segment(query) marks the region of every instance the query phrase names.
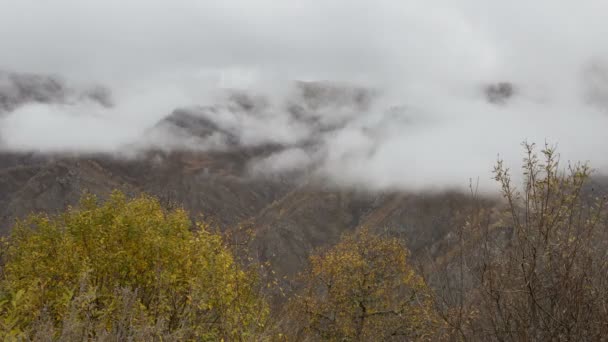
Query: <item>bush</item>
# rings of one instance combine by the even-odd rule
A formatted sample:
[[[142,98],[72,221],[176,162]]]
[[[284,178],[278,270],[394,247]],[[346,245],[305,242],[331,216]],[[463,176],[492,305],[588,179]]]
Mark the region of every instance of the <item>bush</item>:
[[[468,223],[461,232],[460,257],[455,261],[451,271],[439,284],[438,288],[450,290],[441,294],[444,303],[442,315],[460,339],[487,341],[581,341],[602,340],[608,328],[608,261],[607,254],[608,240],[606,200],[593,192],[588,185],[591,171],[587,164],[570,164],[565,168],[560,165],[559,155],[548,145],[538,153],[534,145],[524,144],[526,154],[523,167],[523,183],[521,187],[514,186],[509,168],[500,160],[494,170],[495,178],[500,186],[504,203],[504,210],[492,212],[477,207]]]
[[[102,205],[94,196],[84,195],[77,209],[71,208],[59,216],[34,215],[18,223],[4,247],[4,272],[0,285],[0,338],[30,338],[40,335],[62,340],[109,339],[117,340],[184,339],[209,340],[251,338],[264,327],[268,311],[266,303],[257,295],[255,274],[239,268],[219,235],[211,233],[203,223],[194,228],[186,212],[180,209],[165,211],[156,199],[145,195],[128,201],[121,192],[116,192]]]
[[[310,268],[302,274],[303,290],[295,297],[290,305],[294,322],[301,325],[297,334],[300,339],[339,341],[402,340],[406,339],[429,340],[437,332],[437,320],[432,308],[432,299],[428,288],[422,278],[417,275],[407,261],[408,251],[401,241],[373,234],[365,229],[356,233],[344,236],[337,245],[310,258]]]

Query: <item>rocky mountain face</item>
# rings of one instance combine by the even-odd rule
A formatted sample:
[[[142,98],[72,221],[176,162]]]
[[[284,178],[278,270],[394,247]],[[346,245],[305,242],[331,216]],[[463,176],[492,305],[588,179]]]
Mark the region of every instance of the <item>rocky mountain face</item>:
[[[79,89],[69,86],[62,78],[55,76],[9,72],[0,70],[0,113],[12,111],[25,104],[35,103],[50,104],[54,103],[59,104],[64,104],[77,101],[91,101],[105,107],[110,107],[113,103],[110,90],[100,85],[94,85]]]
[[[320,137],[352,120],[354,112],[367,109],[375,94],[372,90],[321,83],[300,83],[283,108],[294,124],[304,124],[315,132],[301,139],[252,143],[242,131],[249,128],[239,120],[258,116],[262,123],[270,104],[263,97],[232,91],[222,105],[177,109],[146,132],[151,137],[161,134],[186,143],[180,147],[147,146],[127,155],[93,154],[85,155],[47,154],[0,151],[0,234],[7,234],[15,220],[33,212],[54,213],[76,204],[85,190],[105,198],[114,188],[129,194],[147,193],[158,196],[165,206],[182,206],[190,212],[194,221],[201,216],[221,230],[235,230],[241,227],[251,228],[256,235],[251,245],[260,259],[271,262],[281,275],[294,275],[306,262],[308,254],[316,248],[335,243],[343,233],[364,227],[403,237],[407,241],[414,256],[435,255],[446,248],[455,227],[463,224],[471,199],[469,195],[453,192],[421,194],[371,191],[333,186],[322,181],[307,169],[267,174],[251,174],[251,164],[279,152],[296,147],[304,151],[314,151]],[[9,112],[27,103],[68,103],[75,100],[95,101],[103,106],[112,106],[110,93],[102,88],[75,91],[57,79],[47,77],[0,73],[0,112]],[[489,101],[506,101],[513,93],[511,86],[501,85],[487,89]],[[206,148],[192,148],[192,144],[203,144]],[[487,201],[484,205],[493,206],[495,202]]]
[[[174,152],[151,152],[145,157],[127,160],[101,155],[71,157],[0,154],[0,234],[7,234],[15,220],[32,212],[54,213],[76,204],[83,191],[95,193],[103,198],[116,188],[128,194],[148,193],[158,196],[166,206],[181,205],[191,213],[193,220],[202,217],[220,229],[227,230],[242,227],[252,228],[255,235],[253,246],[261,259],[272,263],[280,274],[294,274],[305,264],[308,254],[316,248],[335,243],[343,233],[362,227],[368,227],[405,238],[414,253],[430,250],[448,234],[454,226],[462,223],[469,198],[466,194],[452,193],[425,195],[420,194],[388,193],[382,194],[333,189],[314,183],[298,184],[282,179],[266,179],[254,178],[242,173],[245,161],[261,151],[239,151],[218,153]]]

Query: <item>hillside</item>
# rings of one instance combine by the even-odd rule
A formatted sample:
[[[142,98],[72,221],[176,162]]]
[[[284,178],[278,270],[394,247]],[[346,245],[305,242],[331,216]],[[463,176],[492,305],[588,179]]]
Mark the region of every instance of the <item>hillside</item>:
[[[450,243],[456,228],[463,225],[472,203],[471,196],[453,191],[425,193],[374,190],[332,184],[314,167],[326,157],[319,146],[324,140],[333,137],[341,127],[358,119],[358,113],[370,107],[377,95],[373,90],[337,84],[298,82],[285,102],[273,105],[264,95],[229,90],[218,104],[177,109],[145,131],[139,142],[125,148],[125,153],[78,154],[17,152],[5,151],[0,153],[0,234],[7,234],[15,220],[33,212],[56,213],[71,205],[75,205],[83,192],[90,192],[104,198],[116,188],[130,195],[145,193],[157,196],[166,207],[183,206],[195,220],[201,215],[221,231],[235,230],[242,227],[251,228],[255,235],[253,246],[257,256],[264,261],[270,261],[281,275],[294,275],[305,265],[308,255],[317,248],[334,244],[345,233],[364,227],[404,239],[415,257],[437,257],[451,250]],[[80,101],[91,94],[83,90],[75,90],[55,79],[29,75],[3,75],[10,85],[0,90],[3,110],[8,113],[20,106],[38,102],[66,103],[69,99]],[[288,114],[294,125],[305,125],[311,133],[300,139],[287,138],[283,141],[247,140],[247,124],[256,125],[278,107]],[[514,94],[511,84],[501,83],[485,88],[487,102],[502,105]],[[312,159],[300,167],[285,167],[272,157],[295,149],[307,154]],[[407,109],[393,106],[387,112],[395,119],[407,118]],[[366,134],[383,134],[384,125],[367,129]],[[170,147],[149,142],[160,137],[171,143]],[[102,104],[111,106],[110,94],[103,91]],[[484,199],[483,206],[496,206],[496,202]],[[603,180],[597,179],[594,188],[602,188]]]
[[[391,233],[405,237],[413,251],[425,249],[442,239],[459,217],[458,213],[466,202],[466,196],[453,193],[426,195],[349,190],[327,184],[310,169],[279,170],[268,174],[253,172],[252,165],[275,154],[295,148],[313,153],[322,138],[356,117],[356,113],[369,107],[375,94],[372,90],[335,84],[299,82],[295,84],[295,90],[282,106],[294,121],[310,127],[315,133],[302,140],[287,142],[266,142],[253,144],[243,140],[239,127],[221,120],[222,116],[232,115],[246,119],[265,115],[272,105],[261,95],[232,91],[228,92],[219,105],[177,109],[153,126],[148,128],[140,143],[135,144],[135,152],[122,155],[105,153],[87,154],[41,153],[5,151],[0,153],[0,234],[7,234],[15,220],[33,212],[56,213],[71,205],[75,205],[83,192],[90,192],[104,198],[115,188],[131,195],[147,193],[157,196],[167,207],[182,206],[190,212],[193,220],[202,215],[223,231],[252,226],[256,236],[253,243],[261,259],[271,261],[282,274],[293,274],[302,268],[309,253],[318,247],[333,244],[343,234],[365,225],[377,229],[391,228]],[[91,99],[107,106],[111,105],[110,93],[96,93],[71,87],[57,78],[20,74],[3,74],[5,87],[0,89],[3,111],[9,113],[19,107],[34,103],[66,103]],[[143,144],[160,136],[179,144],[172,147]],[[199,143],[208,148],[200,150],[191,144]]]
[[[258,179],[242,174],[243,163],[250,154],[246,152],[230,153],[154,152],[144,159],[120,160],[109,156],[63,157],[38,157],[10,154],[1,154],[0,159],[4,166],[0,171],[0,216],[2,220],[2,234],[7,234],[15,218],[21,218],[32,212],[54,213],[76,204],[84,190],[105,197],[116,188],[129,194],[148,193],[157,196],[168,206],[182,206],[195,216],[202,215],[223,230],[234,229],[240,226],[253,228],[256,236],[255,245],[262,259],[271,261],[281,274],[294,274],[305,264],[308,254],[316,248],[335,243],[342,234],[364,226],[379,230],[389,229],[390,234],[403,237],[414,252],[423,251],[442,239],[462,218],[467,205],[467,195],[451,193],[429,195],[385,194],[347,191],[328,188],[315,183],[297,184],[284,179]]]

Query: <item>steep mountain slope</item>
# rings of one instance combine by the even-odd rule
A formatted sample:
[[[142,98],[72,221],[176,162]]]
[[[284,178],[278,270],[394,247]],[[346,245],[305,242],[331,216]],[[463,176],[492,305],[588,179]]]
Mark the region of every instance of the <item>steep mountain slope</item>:
[[[182,205],[195,216],[202,214],[209,220],[223,227],[232,226],[254,215],[283,193],[287,187],[276,182],[246,179],[235,174],[233,168],[237,168],[238,156],[233,156],[237,161],[222,154],[212,155],[199,155],[172,153],[160,157],[160,153],[146,159],[121,160],[106,156],[96,156],[72,158],[63,158],[29,166],[8,167],[0,170],[0,216],[3,229],[0,232],[6,233],[13,219],[34,211],[53,212],[63,209],[68,205],[75,205],[85,190],[106,197],[113,189],[119,189],[129,194],[144,192],[157,196],[167,205]],[[10,157],[0,156],[0,160]]]
[[[58,76],[10,72],[0,70],[0,113],[12,111],[24,105],[33,103],[50,104],[66,104],[81,101],[90,101],[98,104],[104,107],[110,107],[113,103],[111,93],[108,89],[100,85],[96,85],[79,88],[74,87]]]
[[[282,274],[292,274],[304,266],[310,252],[317,248],[336,243],[342,234],[364,227],[380,232],[405,239],[414,256],[427,256],[428,251],[433,257],[440,253],[437,249],[438,244],[449,236],[455,228],[463,224],[473,200],[467,195],[449,192],[438,194],[407,194],[403,193],[379,194],[317,190],[313,187],[297,189],[267,208],[249,223],[257,233],[254,244],[262,260],[269,261]],[[481,203],[489,207],[495,204],[491,201]]]
[[[53,213],[75,204],[85,190],[103,198],[116,188],[128,194],[149,193],[158,197],[165,206],[184,206],[196,220],[200,215],[220,229],[229,230],[243,226],[252,228],[255,234],[252,244],[259,258],[272,262],[279,274],[290,275],[300,271],[312,250],[337,242],[341,235],[361,227],[367,227],[404,238],[415,256],[440,254],[443,242],[449,239],[454,227],[462,225],[471,201],[470,196],[452,192],[425,194],[382,192],[340,187],[329,184],[305,167],[285,170],[277,168],[270,156],[295,148],[312,159],[305,166],[315,165],[315,158],[324,158],[326,152],[317,146],[325,139],[331,138],[337,129],[357,119],[360,112],[368,109],[377,93],[368,89],[325,83],[298,82],[285,102],[272,104],[263,96],[230,90],[221,104],[177,109],[155,125],[148,128],[141,142],[125,148],[125,153],[120,155],[100,154],[79,155],[0,152],[0,234],[7,234],[14,220],[33,212]],[[9,111],[29,103],[66,103],[77,100],[93,101],[105,106],[111,106],[110,94],[99,89],[95,91],[74,90],[55,78],[11,74],[4,76],[4,88],[0,88],[0,110]],[[287,117],[288,127],[303,127],[308,135],[293,138],[290,133],[276,134],[277,139],[267,139],[255,129],[272,131],[273,127],[263,127],[277,112]],[[504,85],[493,90],[503,101],[512,95],[512,89]],[[402,107],[389,108],[391,120],[405,120]],[[271,167],[252,172],[252,166],[264,159]],[[382,135],[383,130],[372,125],[362,133]],[[157,141],[173,143],[169,147]],[[495,205],[490,200],[483,205]]]
[[[29,165],[7,167],[0,170],[0,214],[3,235],[7,233],[13,220],[33,212],[56,212],[76,203],[84,190],[106,197],[115,188],[130,194],[145,192],[158,196],[165,206],[181,205],[191,212],[195,220],[200,214],[223,230],[241,226],[251,227],[255,233],[254,247],[261,259],[271,261],[280,274],[294,274],[304,265],[310,252],[316,248],[336,243],[342,234],[360,227],[368,227],[405,238],[414,253],[421,252],[445,238],[455,225],[461,224],[469,200],[467,196],[455,193],[428,195],[398,194],[378,194],[332,189],[313,183],[299,185],[286,181],[252,178],[243,174],[244,163],[253,152],[228,153],[152,152],[144,158],[121,160],[106,156],[52,158]],[[15,155],[1,155],[0,160],[15,159]]]

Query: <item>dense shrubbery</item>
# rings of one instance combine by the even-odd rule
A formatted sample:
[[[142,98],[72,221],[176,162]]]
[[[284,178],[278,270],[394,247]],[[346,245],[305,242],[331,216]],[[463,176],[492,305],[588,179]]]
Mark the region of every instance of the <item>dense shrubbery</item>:
[[[570,164],[565,168],[560,166],[559,157],[553,148],[546,146],[538,157],[534,144],[525,144],[526,155],[523,167],[523,185],[520,189],[513,184],[509,169],[500,160],[495,169],[495,178],[501,187],[505,210],[488,211],[481,208],[473,208],[468,224],[459,231],[460,238],[457,256],[442,267],[442,276],[435,280],[441,314],[452,329],[454,337],[462,340],[495,341],[586,341],[603,340],[608,329],[608,214],[605,197],[595,193],[589,185],[590,169],[586,164]]]
[[[408,251],[402,242],[397,239],[375,235],[365,229],[354,234],[345,235],[337,245],[312,257],[310,268],[301,275],[304,288],[290,303],[293,319],[292,324],[299,326],[294,335],[304,340],[350,341],[393,340],[429,340],[436,338],[439,326],[438,318],[434,312],[431,292],[421,277],[416,274],[407,259]]]
[[[4,247],[4,270],[0,293],[0,338],[33,338],[37,335],[51,336],[60,340],[111,339],[115,340],[186,339],[209,340],[245,338],[256,335],[264,326],[268,311],[266,303],[256,295],[256,274],[239,268],[219,235],[211,233],[203,224],[194,232],[191,222],[184,210],[164,211],[156,199],[145,196],[128,201],[121,193],[114,193],[106,203],[100,205],[94,196],[85,196],[77,209],[69,209],[57,218],[35,215],[17,224],[12,235]]]
[[[582,164],[568,165],[565,171],[560,170],[558,154],[548,146],[541,151],[541,157],[537,157],[533,145],[526,145],[527,156],[524,160],[524,186],[520,191],[512,185],[508,170],[500,161],[495,170],[496,179],[501,186],[504,197],[509,205],[503,220],[511,229],[511,237],[506,247],[495,255],[488,239],[483,243],[474,270],[479,280],[480,320],[473,325],[476,329],[501,340],[601,340],[608,330],[608,263],[606,251],[608,243],[606,200],[584,190],[590,175],[589,166]]]
[[[270,329],[268,306],[259,292],[258,273],[240,268],[219,235],[211,233],[203,224],[194,229],[184,210],[165,211],[156,199],[145,196],[130,200],[117,191],[102,205],[94,196],[85,196],[77,209],[71,208],[57,217],[34,215],[18,223],[9,239],[3,245],[3,276],[0,285],[0,337],[5,339],[64,340],[258,340],[287,339],[362,340],[377,337],[431,337],[436,322],[432,310],[430,290],[407,262],[407,249],[397,240],[378,236],[365,231],[345,236],[340,244],[311,258],[311,269],[301,277],[304,290],[294,297],[285,310],[277,307],[277,315],[290,318],[281,329]]]

